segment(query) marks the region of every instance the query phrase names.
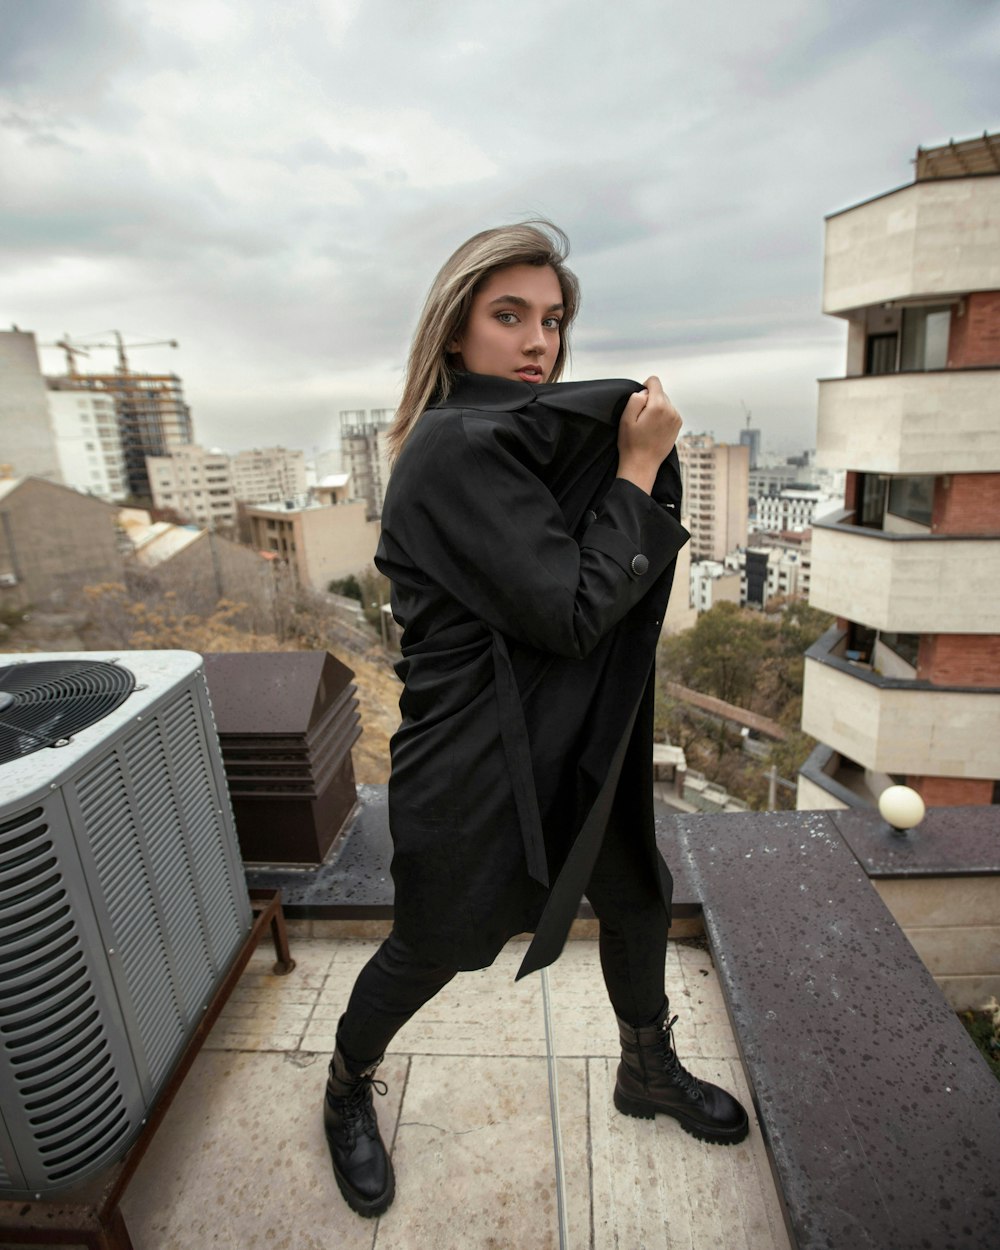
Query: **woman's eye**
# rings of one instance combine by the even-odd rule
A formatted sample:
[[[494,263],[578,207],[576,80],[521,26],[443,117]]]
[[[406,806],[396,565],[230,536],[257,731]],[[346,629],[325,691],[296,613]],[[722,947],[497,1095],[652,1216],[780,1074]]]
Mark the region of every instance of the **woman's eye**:
[[[500,311],[497,315],[498,320],[507,325],[515,324],[517,320],[516,316],[513,312],[505,311]]]
[[[552,317],[544,319],[543,324],[547,329],[559,330],[561,323],[560,319],[555,317]]]

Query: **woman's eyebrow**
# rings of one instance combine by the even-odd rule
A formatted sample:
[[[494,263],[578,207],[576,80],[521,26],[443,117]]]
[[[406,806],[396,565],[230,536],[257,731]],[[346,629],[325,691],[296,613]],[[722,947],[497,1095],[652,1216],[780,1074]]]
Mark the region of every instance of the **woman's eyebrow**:
[[[530,302],[522,297],[514,295],[502,295],[489,302],[490,307],[499,304],[509,304],[526,309],[531,307]],[[548,312],[564,311],[564,303],[556,303],[548,307]]]

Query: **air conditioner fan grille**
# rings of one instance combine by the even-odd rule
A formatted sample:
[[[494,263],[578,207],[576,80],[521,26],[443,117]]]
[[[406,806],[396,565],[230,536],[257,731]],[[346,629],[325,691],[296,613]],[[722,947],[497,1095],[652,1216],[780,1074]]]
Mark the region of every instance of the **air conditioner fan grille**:
[[[135,677],[127,668],[101,661],[55,660],[22,663],[0,667],[0,764],[7,763],[68,738],[98,721],[118,707],[136,687]]]

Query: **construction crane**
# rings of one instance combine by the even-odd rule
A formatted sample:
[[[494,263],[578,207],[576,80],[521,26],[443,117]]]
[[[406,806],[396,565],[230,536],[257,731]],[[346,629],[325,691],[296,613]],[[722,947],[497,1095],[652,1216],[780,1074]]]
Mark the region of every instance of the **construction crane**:
[[[749,431],[752,414],[751,411],[742,398],[740,402],[744,412],[746,421],[746,427]]]
[[[77,355],[85,356],[89,354],[89,349],[73,345],[70,341],[70,337],[67,332],[60,341],[52,343],[44,343],[39,345],[44,348],[62,349],[65,353],[67,362],[67,372],[70,377],[78,376],[75,359]]]
[[[88,345],[88,349],[112,349],[118,352],[118,364],[116,372],[121,375],[126,375],[130,372],[123,339],[121,333],[115,330],[110,332],[114,334],[116,342],[112,343],[96,343]],[[129,350],[155,346],[166,346],[176,349],[180,346],[178,341],[171,339],[130,344]]]
[[[115,337],[115,342],[104,342],[92,343],[85,346],[72,343],[68,333],[64,334],[63,338],[57,342],[40,344],[44,348],[62,349],[66,355],[68,376],[73,377],[80,377],[76,365],[75,356],[89,356],[92,350],[110,349],[118,352],[118,365],[116,371],[119,375],[128,375],[129,371],[128,361],[122,335],[117,331],[110,331]],[[156,346],[168,346],[175,349],[179,347],[178,340],[160,340],[131,344],[128,350]]]

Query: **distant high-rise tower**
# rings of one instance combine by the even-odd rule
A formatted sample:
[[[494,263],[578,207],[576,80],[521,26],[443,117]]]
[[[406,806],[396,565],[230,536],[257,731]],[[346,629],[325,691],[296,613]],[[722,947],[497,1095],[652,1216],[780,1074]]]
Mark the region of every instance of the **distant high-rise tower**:
[[[677,444],[683,479],[686,522],[691,532],[691,558],[721,561],[728,554],[747,544],[748,519],[749,451],[747,447],[718,443],[708,434],[681,436]]]
[[[887,784],[903,781],[918,790],[929,805],[989,804],[1000,800],[1000,202],[1000,135],[918,152],[915,181],[827,218],[823,310],[848,321],[846,377],[820,382],[817,455],[819,465],[848,469],[844,511],[814,522],[811,603],[837,616],[837,623],[807,653],[801,726],[821,743],[799,775],[799,808],[870,805]]]
[[[740,432],[739,445],[749,447],[749,467],[751,471],[758,468],[760,457],[761,431],[757,428],[751,428],[750,423],[752,414],[744,403],[744,409],[746,420],[746,428]]]
[[[394,409],[372,409],[369,414],[364,410],[345,410],[340,412],[340,431],[342,468],[350,477],[351,497],[366,500],[368,519],[380,517],[389,475],[388,449],[386,439],[394,413]]]

